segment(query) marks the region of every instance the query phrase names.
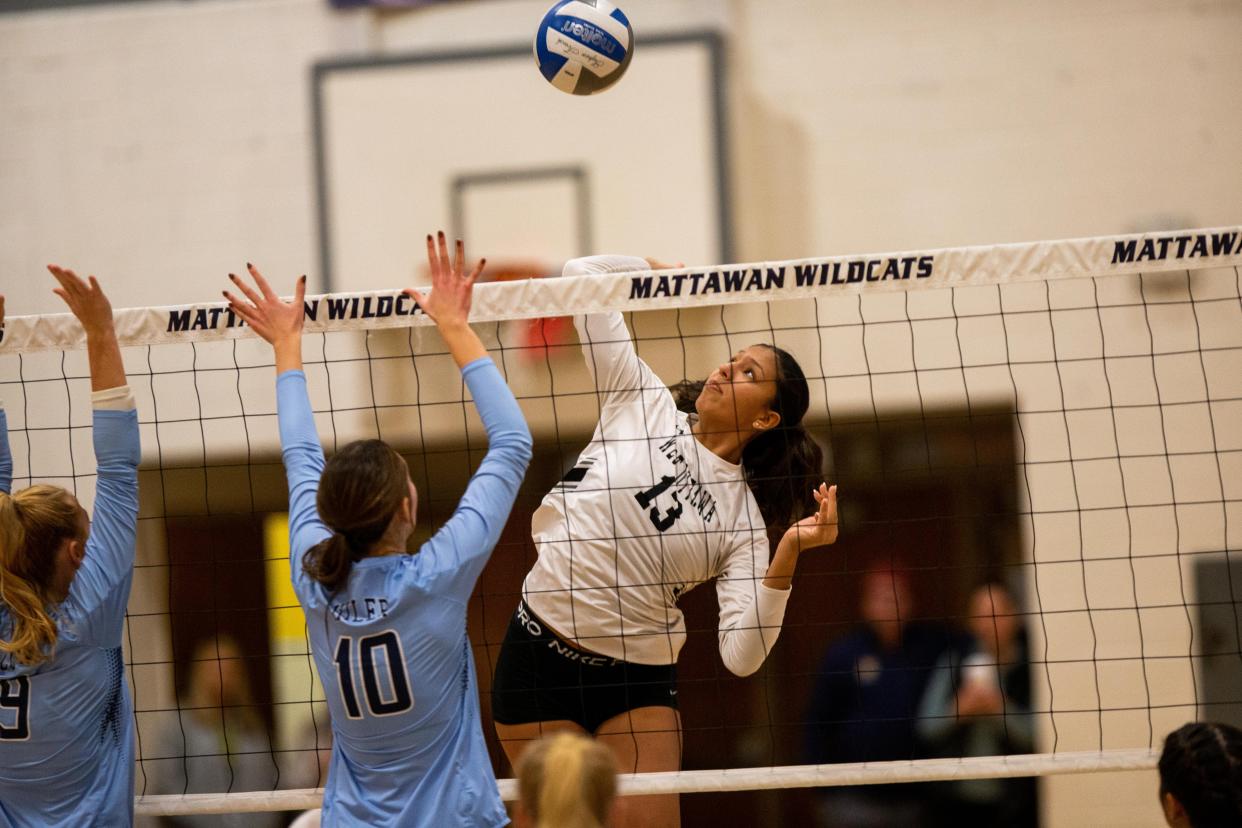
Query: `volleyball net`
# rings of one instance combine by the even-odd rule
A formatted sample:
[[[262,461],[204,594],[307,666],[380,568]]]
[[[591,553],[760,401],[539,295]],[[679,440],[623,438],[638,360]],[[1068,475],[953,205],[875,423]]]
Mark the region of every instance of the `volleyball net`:
[[[536,441],[534,459],[510,520],[468,608],[486,732],[504,793],[514,792],[490,722],[489,679],[525,574],[535,561],[529,515],[572,466],[598,420],[598,396],[567,315],[622,310],[639,354],[668,385],[701,378],[747,344],[774,343],[797,357],[811,386],[808,428],[825,450],[824,479],[839,485],[842,524],[837,545],[802,554],[781,637],[759,674],[730,676],[717,655],[715,591],[706,585],[682,597],[689,635],[678,669],[686,771],[626,777],[622,793],[721,791],[995,777],[1149,767],[1165,734],[1188,720],[1242,720],[1242,250],[1241,228],[479,284],[472,320],[522,406]],[[326,771],[331,733],[300,610],[289,583],[285,483],[280,463],[271,350],[221,304],[119,311],[114,315],[143,432],[139,550],[124,642],[138,735],[140,814],[275,811],[312,806]],[[395,290],[307,298],[305,368],[320,435],[328,452],[353,440],[379,436],[406,455],[421,499],[414,549],[450,515],[487,443],[453,362],[430,320]],[[63,485],[91,509],[93,486],[88,369],[81,330],[68,315],[10,318],[0,346],[0,390],[9,418],[16,490],[37,481]],[[1001,584],[1014,600],[988,617],[1009,683],[1000,709],[961,709],[979,642],[979,587]],[[925,701],[877,714],[841,701],[840,688],[883,687],[886,669],[917,673],[930,689],[938,671],[952,673],[946,707]],[[950,734],[979,719],[997,724],[996,756],[959,757]],[[911,651],[894,664],[852,646],[862,627]]]

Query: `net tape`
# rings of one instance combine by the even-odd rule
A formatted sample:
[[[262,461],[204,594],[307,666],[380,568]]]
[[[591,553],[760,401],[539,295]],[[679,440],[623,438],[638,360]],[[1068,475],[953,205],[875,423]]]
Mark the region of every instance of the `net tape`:
[[[477,285],[471,322],[501,321],[618,310],[627,311],[706,306],[920,289],[1242,266],[1242,226],[1158,233],[853,256],[827,257],[681,269],[482,284]],[[120,310],[113,315],[121,346],[213,341],[255,336],[222,302],[204,304]],[[433,324],[399,289],[307,297],[306,332],[392,328]],[[71,314],[11,317],[0,341],[0,354],[83,349],[86,336]]]
[[[1159,754],[1147,749],[1096,752],[1088,751],[1063,753],[859,763],[627,774],[618,775],[618,795],[631,796],[675,793],[714,793],[738,791],[1000,778],[1155,769]],[[272,792],[149,796],[136,798],[136,814],[148,816],[298,810],[320,807],[323,789]],[[500,793],[505,802],[518,799],[517,779],[497,780]]]

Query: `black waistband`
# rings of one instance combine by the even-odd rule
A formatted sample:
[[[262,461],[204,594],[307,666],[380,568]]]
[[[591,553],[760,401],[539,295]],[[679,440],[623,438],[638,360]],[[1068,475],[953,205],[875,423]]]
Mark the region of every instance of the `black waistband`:
[[[512,622],[520,627],[526,635],[536,640],[548,642],[548,649],[569,661],[589,667],[609,667],[627,663],[617,659],[587,650],[565,639],[533,611],[525,600],[520,598]]]

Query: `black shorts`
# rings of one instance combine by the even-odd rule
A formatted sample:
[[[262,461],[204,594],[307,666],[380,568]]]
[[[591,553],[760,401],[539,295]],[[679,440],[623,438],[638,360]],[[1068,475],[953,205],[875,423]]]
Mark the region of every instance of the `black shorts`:
[[[592,734],[606,721],[629,710],[650,706],[677,708],[676,665],[643,665],[618,660],[583,650],[559,638],[521,600],[508,628],[497,662],[492,684],[492,714],[495,722],[510,725],[557,720],[573,721]]]

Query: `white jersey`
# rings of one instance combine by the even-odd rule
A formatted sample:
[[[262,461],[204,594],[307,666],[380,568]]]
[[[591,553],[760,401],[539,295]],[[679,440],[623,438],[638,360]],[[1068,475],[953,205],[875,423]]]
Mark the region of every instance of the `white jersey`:
[[[531,521],[539,558],[523,584],[524,597],[533,610],[558,633],[588,650],[628,662],[655,665],[675,663],[686,636],[685,620],[676,603],[681,594],[715,577],[719,604],[719,646],[725,666],[740,676],[756,671],[777,639],[790,591],[768,588],[761,584],[770,559],[765,523],[741,469],[708,451],[691,433],[691,417],[677,409],[670,391],[638,356],[620,313],[576,317],[575,323],[600,396],[601,417],[591,441],[562,481],[545,497]],[[566,266],[566,275],[649,269],[642,259],[611,256],[575,260]]]

